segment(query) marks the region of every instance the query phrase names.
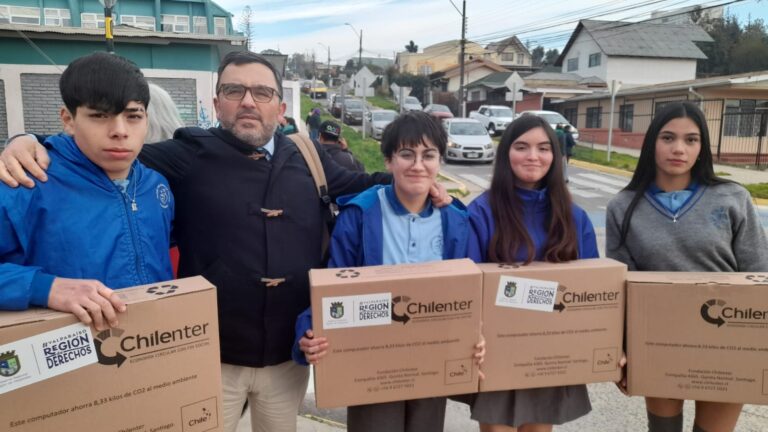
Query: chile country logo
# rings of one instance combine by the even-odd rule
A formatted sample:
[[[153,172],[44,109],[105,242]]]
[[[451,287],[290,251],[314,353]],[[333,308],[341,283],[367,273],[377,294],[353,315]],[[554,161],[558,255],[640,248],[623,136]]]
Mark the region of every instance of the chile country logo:
[[[17,354],[15,354],[15,351],[11,351],[0,354],[0,376],[5,377],[10,377],[18,373],[21,368],[21,364]]]
[[[105,355],[102,351],[102,343],[113,336],[117,338],[121,336],[124,332],[124,330],[117,328],[111,328],[98,333],[94,339],[94,343],[99,364],[110,366],[111,365],[117,365],[118,369],[122,365],[127,358],[123,354],[118,351],[116,351],[114,355],[110,356]]]
[[[331,317],[335,319],[339,319],[343,317],[344,315],[344,311],[343,302],[332,302],[330,308],[330,313]]]
[[[504,295],[509,298],[511,298],[515,296],[517,289],[517,283],[513,281],[510,281],[506,283],[504,290]]]
[[[701,309],[701,315],[704,320],[709,323],[720,327],[726,322],[718,313],[716,317],[710,316],[710,309],[714,306],[719,306],[721,310],[723,306],[726,304],[725,301],[716,299],[711,299],[702,304]]]

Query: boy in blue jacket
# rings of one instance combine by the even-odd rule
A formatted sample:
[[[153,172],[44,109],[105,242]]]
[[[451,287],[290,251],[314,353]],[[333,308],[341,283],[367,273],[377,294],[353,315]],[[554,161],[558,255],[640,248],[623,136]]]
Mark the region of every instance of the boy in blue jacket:
[[[60,92],[65,105],[60,112],[64,133],[48,137],[45,141],[51,160],[47,181],[32,189],[0,187],[0,310],[23,310],[32,306],[45,307],[75,314],[85,324],[93,323],[98,331],[117,324],[117,312],[125,312],[126,306],[110,288],[119,288],[173,279],[168,250],[174,202],[165,178],[135,160],[144,142],[148,124],[146,111],[149,101],[148,85],[139,67],[124,58],[106,53],[96,53],[74,60],[60,77]]]
[[[421,112],[410,112],[401,115],[384,130],[381,146],[387,168],[393,175],[393,185],[375,186],[359,194],[339,198],[340,213],[331,239],[329,268],[414,263],[466,257],[469,228],[466,208],[455,199],[450,206],[435,208],[429,200],[429,193],[440,167],[440,159],[446,150],[447,136],[443,127],[428,114]],[[348,407],[348,431],[443,431],[446,398],[432,398]],[[311,328],[311,309],[307,309],[298,318],[296,326],[296,341],[292,352],[294,360],[301,364],[315,363],[327,353],[328,343],[325,338],[314,338]],[[476,357],[481,360],[484,353],[484,343],[480,342]]]

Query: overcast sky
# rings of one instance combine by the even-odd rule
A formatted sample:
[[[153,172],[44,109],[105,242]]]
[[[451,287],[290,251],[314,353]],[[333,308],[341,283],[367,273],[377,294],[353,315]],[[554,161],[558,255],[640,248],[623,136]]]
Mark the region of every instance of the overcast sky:
[[[422,49],[438,42],[461,38],[461,0],[447,0],[213,0],[218,4],[234,14],[233,23],[237,28],[242,9],[248,4],[254,12],[253,50],[278,49],[284,54],[301,53],[310,54],[314,52],[319,60],[326,60],[330,46],[332,64],[343,64],[348,58],[357,56],[359,40],[355,32],[363,31],[363,57],[392,57],[412,40]],[[532,48],[540,44],[548,48],[562,48],[580,18],[636,21],[648,18],[652,10],[666,10],[699,4],[705,7],[725,3],[729,0],[698,1],[684,0],[546,0],[533,1],[467,0],[467,38],[483,45],[515,34],[524,42],[529,41]],[[768,23],[768,0],[745,0],[725,7],[727,13],[738,17],[741,23],[758,17]],[[354,29],[344,23],[350,23]]]

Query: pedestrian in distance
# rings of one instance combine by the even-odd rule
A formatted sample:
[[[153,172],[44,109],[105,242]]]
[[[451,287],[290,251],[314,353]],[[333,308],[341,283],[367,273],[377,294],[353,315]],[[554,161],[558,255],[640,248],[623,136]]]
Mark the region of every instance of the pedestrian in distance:
[[[393,185],[377,186],[359,194],[341,197],[338,202],[341,210],[331,239],[329,267],[334,268],[425,262],[466,257],[466,251],[469,228],[466,209],[457,199],[444,208],[437,208],[430,203],[429,192],[440,168],[440,159],[446,152],[447,136],[443,127],[428,114],[421,112],[408,112],[400,116],[384,129],[381,146],[387,168],[394,176]],[[446,404],[445,396],[421,399],[354,406],[348,407],[348,430],[352,432],[443,432]],[[315,337],[311,329],[311,309],[307,309],[297,319],[293,359],[301,364],[316,363],[326,355],[330,342],[325,338]],[[484,354],[484,340],[476,345],[475,361],[481,364]],[[417,237],[411,240],[401,234],[411,229]],[[413,249],[408,244],[413,240],[419,247]]]
[[[178,129],[172,139],[144,147],[138,157],[142,162],[165,175],[176,198],[177,217],[174,223],[174,233],[180,252],[179,277],[202,275],[217,287],[222,367],[224,431],[235,432],[246,399],[250,401],[252,431],[292,432],[296,430],[296,415],[306,392],[309,370],[291,361],[295,317],[309,306],[308,270],[323,265],[323,238],[330,215],[327,203],[335,197],[362,191],[374,185],[391,182],[391,175],[384,173],[367,174],[348,171],[334,162],[320,147],[316,148],[327,182],[327,195],[320,197],[309,166],[295,143],[277,130],[280,117],[285,114],[286,106],[282,99],[282,77],[269,60],[253,52],[239,51],[226,54],[219,65],[214,104],[220,126],[207,129],[188,127]],[[35,186],[27,173],[44,183],[49,162],[46,150],[30,137],[24,136],[11,141],[0,156],[0,180],[11,186]],[[443,186],[433,184],[432,199],[439,206],[451,202]]]
[[[296,124],[295,119],[289,116],[283,116],[280,120],[280,130],[283,135],[291,135],[299,132]]]
[[[585,211],[573,203],[563,177],[563,161],[558,136],[546,121],[537,116],[521,116],[510,124],[502,136],[497,151],[490,188],[468,206],[471,228],[467,255],[476,262],[519,262],[527,264],[533,261],[561,262],[598,257],[595,231]],[[524,432],[551,432],[553,425],[566,423],[587,414],[592,409],[585,384],[568,386],[478,393],[469,397],[472,419],[479,421],[481,432],[519,431]]]
[[[673,102],[664,107],[652,120],[644,139],[638,164],[630,183],[608,203],[606,218],[606,256],[627,264],[630,271],[731,272],[768,272],[768,241],[748,191],[737,183],[717,177],[714,172],[708,127],[702,111],[694,104],[687,102]],[[697,401],[693,432],[733,431],[742,409],[741,404]],[[683,427],[683,400],[646,397],[649,432],[681,432]]]
[[[320,126],[322,122],[321,116],[321,112],[319,108],[314,108],[308,116],[305,122],[309,131],[310,139],[317,140],[319,135]]]
[[[59,86],[64,105],[59,112],[64,132],[44,139],[52,162],[47,181],[35,189],[13,188],[0,184],[0,310],[21,310],[36,306],[74,313],[79,320],[100,330],[118,325],[118,313],[126,311],[126,306],[112,290],[173,279],[168,251],[174,203],[166,178],[135,160],[144,143],[148,127],[147,112],[151,93],[143,75],[136,65],[120,56],[104,53],[96,53],[73,60],[61,75]]]
[[[346,141],[341,135],[341,126],[337,123],[333,121],[327,120],[320,125],[320,131],[318,141],[329,155],[338,164],[350,170],[354,171],[365,172],[365,167],[349,150]]]

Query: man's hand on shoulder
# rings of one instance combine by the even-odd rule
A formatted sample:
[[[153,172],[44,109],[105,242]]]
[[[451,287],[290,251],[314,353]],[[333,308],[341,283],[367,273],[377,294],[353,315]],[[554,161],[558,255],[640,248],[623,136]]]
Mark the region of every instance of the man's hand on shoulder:
[[[48,308],[73,313],[84,325],[93,323],[96,330],[103,330],[118,325],[117,313],[126,311],[126,306],[112,290],[97,280],[71,279],[56,277],[52,283],[48,301]]]
[[[48,168],[50,161],[47,151],[37,140],[28,135],[22,135],[14,138],[9,142],[6,148],[0,155],[0,181],[11,187],[18,187],[20,184],[28,188],[33,188],[35,184],[33,180],[26,173],[43,182],[47,181],[47,176],[45,172]]]
[[[443,184],[436,182],[430,187],[430,197],[434,206],[438,208],[449,206],[453,202],[453,197],[449,195],[447,190]]]

